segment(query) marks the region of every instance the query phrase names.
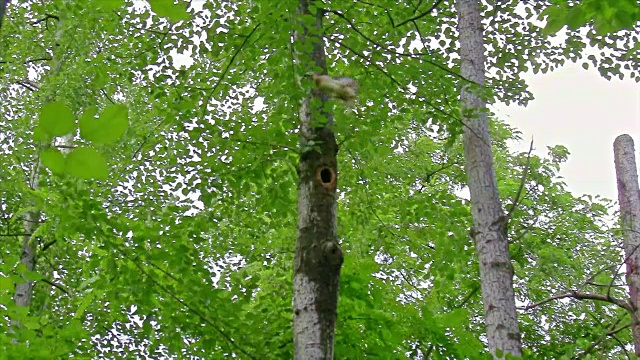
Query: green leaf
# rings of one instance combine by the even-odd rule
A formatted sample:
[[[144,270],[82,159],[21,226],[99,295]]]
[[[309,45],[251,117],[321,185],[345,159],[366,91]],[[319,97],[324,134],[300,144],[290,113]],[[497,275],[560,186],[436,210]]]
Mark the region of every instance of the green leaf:
[[[50,136],[44,131],[40,125],[37,125],[35,129],[34,128],[33,138],[35,141],[39,141],[44,142],[51,140],[52,136]]]
[[[586,16],[586,14],[582,6],[577,5],[570,8],[567,13],[565,17],[567,23],[566,24],[570,30],[576,30],[585,25],[590,18]]]
[[[21,276],[14,274],[13,274],[9,276],[10,281],[14,284],[20,284],[25,282],[25,281]],[[20,272],[19,267],[18,267],[17,271]]]
[[[34,330],[41,328],[41,325],[38,318],[29,317],[21,322],[22,325],[29,329]]]
[[[552,17],[550,16],[544,29],[543,28],[543,33],[549,35],[555,34],[556,33],[562,29],[565,25],[565,21],[564,17]]]
[[[92,302],[96,295],[94,291],[88,291],[82,298],[82,299],[74,315],[74,319],[77,319],[82,317],[83,316],[86,309],[90,304]]]
[[[150,0],[149,2],[151,6],[152,11],[156,13],[159,16],[168,18],[170,21],[175,22],[188,19],[190,14],[186,10],[186,4],[174,4],[174,0]]]
[[[123,6],[125,1],[121,0],[102,0],[96,3],[97,7],[98,8],[105,11],[111,11],[116,10]]]
[[[61,136],[68,134],[74,129],[74,117],[72,112],[65,104],[56,102],[57,103],[47,103],[41,108],[39,116],[39,122],[38,126],[39,130],[50,137]]]
[[[13,290],[15,285],[11,278],[4,276],[0,276],[0,291],[5,290]]]
[[[63,154],[57,149],[51,148],[43,150],[40,156],[43,165],[51,170],[52,172],[60,174],[65,171],[65,164],[66,160]]]
[[[86,147],[81,147],[73,150],[67,157],[65,171],[71,175],[84,179],[104,179],[107,177],[109,170],[107,163],[103,156],[94,149]]]
[[[40,274],[36,272],[32,271],[25,271],[23,274],[23,276],[27,279],[31,281],[37,281],[43,279],[43,276]]]
[[[124,105],[117,104],[107,106],[102,112],[97,120],[95,117],[97,111],[97,107],[90,107],[86,109],[79,121],[80,132],[80,136],[84,139],[91,141],[97,144],[108,144],[116,142],[126,131],[129,125],[128,114],[128,108]]]

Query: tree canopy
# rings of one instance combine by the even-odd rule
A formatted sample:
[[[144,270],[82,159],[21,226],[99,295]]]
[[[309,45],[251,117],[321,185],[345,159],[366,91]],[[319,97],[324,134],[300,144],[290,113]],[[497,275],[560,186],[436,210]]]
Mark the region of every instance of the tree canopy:
[[[52,0],[9,3],[0,23],[0,358],[212,358],[283,359],[292,357],[292,276],[297,222],[299,107],[311,83],[301,72],[292,35],[314,20],[296,14],[297,1],[198,1]],[[452,1],[355,1],[314,2],[324,16],[322,36],[330,74],[348,76],[360,82],[358,101],[352,109],[331,101],[338,152],[338,234],[345,258],[341,271],[335,343],[335,358],[488,359],[477,260],[469,233],[471,218],[462,148],[459,93],[462,85],[456,15]],[[626,297],[620,243],[613,218],[614,204],[606,199],[572,195],[558,172],[570,153],[563,146],[549,147],[546,157],[512,151],[507,143],[521,138],[517,130],[492,117],[490,127],[499,191],[506,210],[517,200],[508,230],[515,272],[514,285],[525,358],[624,358],[632,343],[629,315],[610,299]],[[533,98],[521,76],[527,71],[548,72],[572,60],[598,69],[603,77],[630,77],[639,82],[638,7],[630,0],[573,2],[553,1],[482,3],[487,75],[484,95],[489,102],[526,104]],[[30,307],[17,306],[13,299],[15,286],[28,280],[35,282]],[[603,295],[602,301],[544,300],[573,291]],[[37,267],[29,269],[21,262],[26,242],[36,250]]]

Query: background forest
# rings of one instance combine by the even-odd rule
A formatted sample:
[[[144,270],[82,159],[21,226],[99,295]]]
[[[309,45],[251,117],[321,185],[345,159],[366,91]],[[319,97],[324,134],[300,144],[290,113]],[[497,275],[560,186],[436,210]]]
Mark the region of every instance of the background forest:
[[[94,358],[285,359],[294,358],[294,261],[299,230],[299,193],[304,180],[299,165],[320,146],[305,136],[302,105],[313,92],[308,70],[353,78],[359,82],[358,97],[353,106],[334,100],[324,101],[320,112],[331,113],[331,121],[313,129],[331,129],[337,145],[337,239],[344,257],[341,267],[332,354],[338,359],[491,359],[505,356],[487,341],[479,264],[474,235],[465,150],[473,131],[461,96],[469,77],[463,74],[464,52],[460,52],[461,6],[478,3],[482,22],[486,76],[480,97],[484,103],[526,104],[533,98],[521,76],[526,71],[549,72],[572,60],[609,78],[614,77],[640,79],[640,10],[636,0],[531,1],[407,0],[272,1],[72,0],[0,1],[0,359]],[[570,151],[561,145],[549,148],[546,157],[512,151],[507,143],[520,139],[517,129],[483,111],[488,125],[497,189],[506,218],[503,229],[513,270],[513,289],[523,357],[539,359],[633,359],[632,314],[618,302],[628,298],[622,242],[614,201],[572,195],[558,174]],[[321,46],[327,68],[313,68],[303,55]],[[320,38],[316,43],[300,40],[301,35]]]

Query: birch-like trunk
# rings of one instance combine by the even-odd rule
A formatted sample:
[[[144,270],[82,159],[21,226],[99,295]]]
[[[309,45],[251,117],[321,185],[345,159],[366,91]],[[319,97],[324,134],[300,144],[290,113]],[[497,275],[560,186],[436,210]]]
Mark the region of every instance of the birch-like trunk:
[[[618,198],[620,206],[621,226],[624,238],[625,263],[627,271],[626,276],[630,297],[630,303],[635,310],[632,314],[632,331],[636,356],[640,356],[640,250],[640,192],[633,139],[628,135],[624,134],[617,137],[614,142],[614,148],[615,166],[617,178]]]
[[[41,218],[41,212],[37,210],[31,210],[24,215],[23,224],[24,233],[22,243],[21,263],[25,265],[26,270],[31,271],[35,271],[37,262],[37,241],[33,236],[40,224]],[[23,307],[30,307],[33,294],[34,281],[32,281],[23,276],[24,282],[16,284],[13,298],[16,305]],[[39,186],[40,172],[41,165],[39,155],[32,166],[32,170],[27,181],[29,188],[33,190],[38,190]],[[54,76],[59,73],[62,63],[58,54],[54,52],[51,72]],[[66,145],[70,143],[73,135],[62,137],[62,143]],[[55,42],[59,43],[63,35],[64,31],[57,31]],[[48,102],[50,97],[46,95],[44,103]],[[20,326],[19,323],[14,322],[13,326]],[[5,1],[5,6],[10,1]],[[57,24],[61,25],[59,19]],[[40,146],[37,151],[41,150]]]
[[[328,100],[327,96],[315,90],[303,100],[300,112],[300,149],[298,193],[298,227],[294,265],[293,290],[293,303],[294,359],[304,360],[325,359],[333,359],[334,345],[334,332],[336,319],[340,269],[343,261],[343,255],[337,237],[337,154],[338,148],[333,130],[333,115],[325,109],[325,104]],[[327,68],[322,37],[322,10],[309,10],[318,8],[313,6],[314,0],[300,0],[298,11],[300,17],[315,17],[315,23],[310,26],[304,26],[304,32],[295,34],[295,44],[297,48],[311,50],[297,53],[298,63],[309,72],[315,72],[319,69],[326,73]]]
[[[32,236],[38,227],[40,219],[40,211],[29,211],[24,215],[23,224],[23,229],[24,233],[22,241],[22,251],[20,260],[25,266],[26,270],[31,271],[35,271],[36,261],[36,244]],[[23,276],[24,282],[15,284],[14,298],[15,305],[22,307],[29,307],[31,303],[34,282]],[[36,161],[29,179],[29,187],[33,190],[37,190],[38,186],[39,170],[40,164]]]
[[[485,81],[483,34],[478,0],[456,0],[461,60],[461,74],[468,82],[463,84],[461,94],[462,120],[465,125],[463,135],[467,177],[471,200],[471,207],[473,223],[471,234],[475,242],[479,262],[482,294],[484,306],[485,322],[489,350],[495,358],[503,358],[506,354],[521,356],[521,340],[518,325],[513,284],[513,268],[510,257],[506,232],[507,220],[503,212],[498,191],[488,126],[488,117],[486,111],[486,103],[481,94]]]

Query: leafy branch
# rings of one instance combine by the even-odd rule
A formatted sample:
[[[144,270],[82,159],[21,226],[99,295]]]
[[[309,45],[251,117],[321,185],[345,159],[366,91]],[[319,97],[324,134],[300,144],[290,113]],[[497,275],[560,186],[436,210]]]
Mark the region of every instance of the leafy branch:
[[[395,28],[402,26],[410,22],[414,22],[428,15],[438,7],[443,1],[444,0],[436,0],[434,4],[427,10],[414,16],[403,21],[395,25],[392,18],[389,13],[388,15],[392,23],[392,27]]]
[[[131,257],[123,250],[115,244],[112,244],[121,255],[133,263],[135,267],[157,287],[202,320],[204,322],[210,326],[226,340],[230,343],[232,347],[236,349],[241,353],[252,359],[258,359],[242,347],[229,335],[220,327],[203,313],[178,296],[171,290],[150,274],[145,267],[141,265],[139,261],[138,262],[139,257]],[[169,274],[165,271],[160,269],[159,267],[155,266],[155,267],[160,270],[165,274]],[[175,281],[177,281],[176,277],[171,276],[169,277]]]
[[[619,273],[622,266],[622,265],[626,264],[630,257],[633,256],[640,246],[640,244],[637,244],[625,257],[623,261],[619,264],[612,278],[607,291],[607,295],[610,295],[610,292],[614,282],[616,278],[615,274]],[[625,229],[628,231],[634,231],[631,229]]]
[[[617,333],[630,327],[631,324],[627,324],[616,328],[616,326],[620,323],[621,319],[619,318],[613,323],[608,327],[611,329],[603,333],[599,338],[594,341],[584,350],[580,353],[575,355],[572,359],[580,359],[584,357],[590,353],[600,344],[608,337],[614,337]]]
[[[218,79],[205,98],[201,118],[204,118],[208,109],[207,110],[207,105],[211,99],[214,93],[224,79],[226,75],[230,69],[236,58],[241,51],[245,46],[254,33],[260,25],[258,22],[253,28],[248,35],[246,35],[243,41],[240,45],[234,52],[230,58],[229,61]]]
[[[566,293],[562,294],[555,295],[541,301],[525,306],[523,310],[527,311],[541,306],[553,301],[562,299],[566,298],[570,298],[578,300],[593,300],[607,302],[618,306],[632,313],[633,313],[633,309],[632,305],[625,301],[612,297],[606,293],[606,295],[589,293],[585,293],[577,291],[571,291]]]
[[[354,23],[341,12],[336,10],[326,10],[327,13],[331,13],[337,16],[347,22],[350,28],[354,30],[358,35],[373,45],[377,48],[381,49],[386,52],[401,56],[415,58],[420,58],[427,63],[436,67],[439,69],[455,76],[466,81],[460,74],[452,70],[451,69],[433,61],[426,59],[427,56],[431,56],[431,54],[425,53],[420,53],[416,54],[400,52],[388,47],[381,44],[371,38],[358,29]]]

